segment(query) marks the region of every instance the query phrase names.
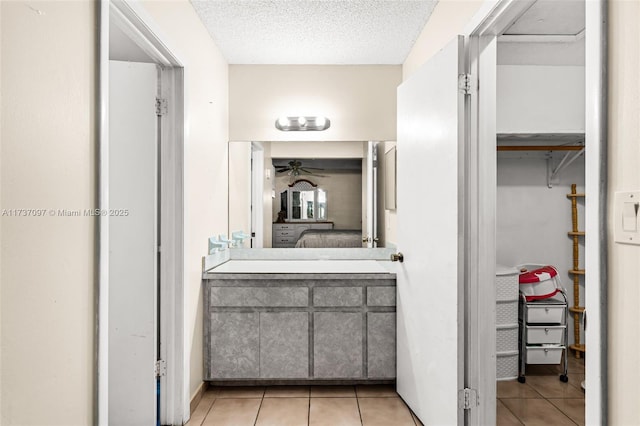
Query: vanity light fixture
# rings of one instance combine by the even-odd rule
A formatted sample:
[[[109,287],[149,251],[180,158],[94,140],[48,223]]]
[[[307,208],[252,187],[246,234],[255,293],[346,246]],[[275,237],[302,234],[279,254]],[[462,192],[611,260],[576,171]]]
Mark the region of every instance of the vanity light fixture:
[[[276,120],[275,125],[276,128],[282,131],[324,131],[330,127],[330,121],[328,118],[320,116],[319,117],[313,116],[300,116],[294,117],[281,117]]]

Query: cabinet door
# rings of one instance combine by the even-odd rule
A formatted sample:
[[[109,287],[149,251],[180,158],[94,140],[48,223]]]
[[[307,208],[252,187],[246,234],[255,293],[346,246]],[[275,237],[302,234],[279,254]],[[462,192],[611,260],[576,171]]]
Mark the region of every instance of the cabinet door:
[[[305,312],[290,312],[268,313],[262,312],[260,316],[260,378],[294,378],[307,379],[309,375],[309,314]]]
[[[208,365],[209,375],[212,379],[235,378],[259,378],[259,313],[232,313],[211,313],[210,320],[210,347]]]
[[[396,372],[396,314],[393,312],[369,312],[367,315],[368,364],[367,373],[367,378],[373,378],[386,379],[395,378]]]
[[[326,312],[315,312],[314,317],[314,378],[361,378],[363,374],[363,322],[361,313]]]

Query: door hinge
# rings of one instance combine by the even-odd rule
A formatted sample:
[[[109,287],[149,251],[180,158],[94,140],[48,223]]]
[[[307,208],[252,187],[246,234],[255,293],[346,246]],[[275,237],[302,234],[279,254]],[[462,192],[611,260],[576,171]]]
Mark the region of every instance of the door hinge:
[[[155,363],[155,369],[154,367],[155,373],[155,377],[161,377],[166,375],[166,361],[162,360],[157,360]]]
[[[167,114],[168,110],[168,104],[166,99],[158,98],[156,98],[156,115],[159,116],[163,116]]]
[[[479,405],[477,392],[475,389],[465,388],[459,391],[458,399],[459,404],[459,408],[467,410],[477,407]]]
[[[465,95],[470,95],[472,92],[472,81],[471,74],[466,73],[468,74],[460,74],[458,78],[458,87],[460,92]]]

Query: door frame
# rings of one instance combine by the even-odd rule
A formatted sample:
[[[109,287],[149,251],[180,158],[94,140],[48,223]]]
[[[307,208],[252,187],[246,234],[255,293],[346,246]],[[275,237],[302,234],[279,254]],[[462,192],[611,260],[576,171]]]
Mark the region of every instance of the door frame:
[[[477,390],[480,397],[479,410],[470,410],[468,424],[495,424],[496,380],[494,291],[479,291],[478,285],[472,284],[493,282],[495,277],[496,157],[496,49],[497,38],[516,18],[533,4],[536,0],[491,0],[484,3],[466,28],[468,55],[473,84],[482,90],[472,90],[469,122],[471,130],[468,143],[469,175],[475,179],[468,181],[466,220],[470,238],[466,241],[468,257],[466,268],[469,301],[466,322],[469,331],[466,354],[470,363],[465,385]],[[606,53],[607,39],[607,0],[586,0],[585,114],[586,123],[585,134],[585,191],[587,195],[585,209],[585,268],[591,272],[586,275],[585,288],[589,327],[584,331],[590,347],[601,349],[590,352],[586,362],[586,424],[604,424],[607,418],[607,347],[606,342],[607,228],[606,224],[607,190],[606,182],[607,172],[607,70]],[[482,93],[493,93],[487,97]]]
[[[264,179],[265,174],[264,159],[264,147],[262,142],[251,142],[251,174],[250,178],[251,182],[251,227],[250,231],[251,237],[251,248],[263,248],[264,244],[264,204],[263,200],[264,196]],[[232,231],[230,228],[229,232],[231,236]]]
[[[365,243],[367,248],[377,248],[378,241],[377,228],[377,201],[378,193],[377,184],[378,186],[377,178],[378,164],[377,151],[378,141],[368,141],[364,143],[363,167],[364,166],[362,172],[363,184],[362,192],[363,198],[362,214],[367,219],[363,221],[362,225],[363,237],[363,243]]]
[[[99,17],[99,84],[98,205],[101,211],[109,211],[109,199],[109,24],[114,21],[161,69],[160,82],[162,94],[169,104],[160,128],[160,186],[161,202],[159,208],[161,221],[160,282],[160,356],[166,363],[166,374],[161,377],[160,420],[162,424],[184,424],[190,416],[189,373],[188,333],[185,328],[186,299],[184,281],[184,187],[185,83],[184,63],[177,54],[172,42],[164,36],[149,14],[137,2],[126,0],[104,0],[100,2]],[[98,283],[96,294],[97,324],[96,348],[95,423],[105,426],[109,424],[108,412],[109,370],[109,214],[99,216],[97,235]]]

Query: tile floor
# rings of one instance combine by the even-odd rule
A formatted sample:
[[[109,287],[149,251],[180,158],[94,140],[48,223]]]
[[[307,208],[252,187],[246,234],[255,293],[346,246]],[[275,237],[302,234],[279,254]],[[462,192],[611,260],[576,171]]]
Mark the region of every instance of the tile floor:
[[[497,391],[497,426],[526,425],[554,425],[585,425],[584,402],[584,392],[581,387],[581,383],[584,379],[584,358],[576,359],[570,354],[568,362],[568,383],[564,383],[559,380],[560,366],[527,366],[526,375],[526,382],[522,384],[516,381],[498,382]]]
[[[187,425],[192,426],[338,426],[422,426],[390,385],[369,385],[363,386],[291,386],[256,387],[214,387],[206,391]],[[516,381],[497,382],[497,426],[526,425],[560,426],[565,425],[584,425],[584,393],[579,384],[584,380],[584,359],[577,360],[570,355],[569,362],[569,383],[559,381],[560,366],[527,366],[526,383],[522,384]]]
[[[422,426],[394,390],[394,386],[376,385],[361,386],[295,386],[212,388],[206,391],[187,425],[192,426],[308,426]]]

